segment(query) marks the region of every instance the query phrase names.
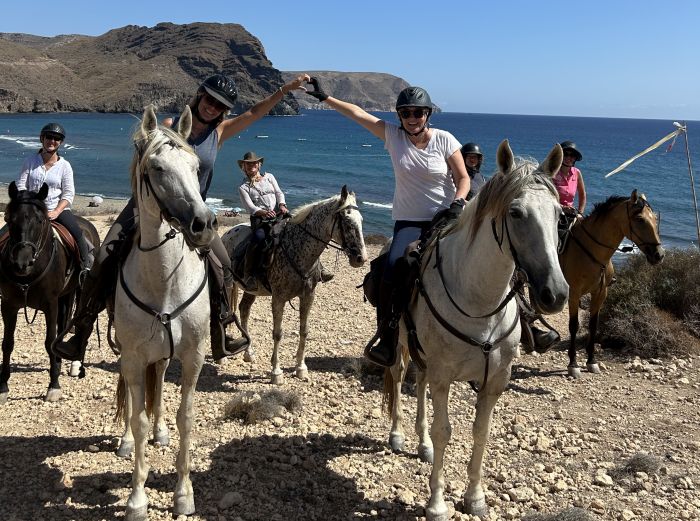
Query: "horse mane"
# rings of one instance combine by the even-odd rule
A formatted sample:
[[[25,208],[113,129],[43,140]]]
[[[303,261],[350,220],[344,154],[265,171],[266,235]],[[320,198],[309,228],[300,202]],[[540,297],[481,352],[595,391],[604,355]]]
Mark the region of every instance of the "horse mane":
[[[616,195],[608,197],[605,201],[594,204],[594,208],[588,216],[594,219],[606,216],[612,209],[620,203],[630,198],[628,197]]]
[[[290,223],[298,224],[306,220],[316,207],[326,204],[329,204],[333,202],[339,202],[340,198],[340,195],[334,195],[332,197],[306,204],[298,208],[293,212],[293,216]],[[356,197],[354,192],[350,192],[342,205],[338,205],[337,211],[339,211],[351,205],[356,205]]]
[[[145,133],[139,124],[132,137],[135,147],[134,153],[130,167],[130,171],[132,190],[133,194],[136,194],[136,184],[137,174],[142,171],[148,158],[159,150],[164,145],[170,144],[177,148],[182,149],[191,154],[196,155],[193,149],[182,136],[171,128],[159,125],[157,129],[151,132]],[[145,145],[145,149],[141,147]]]
[[[540,165],[535,159],[515,156],[513,170],[508,174],[504,174],[498,171],[485,184],[480,190],[475,202],[477,206],[471,223],[470,240],[473,240],[484,219],[489,215],[494,215],[498,218],[502,218],[511,202],[522,194],[525,189],[534,185],[540,185],[558,199],[557,191],[551,181],[541,170]],[[465,219],[460,219],[455,223],[454,228],[458,228],[465,225]]]

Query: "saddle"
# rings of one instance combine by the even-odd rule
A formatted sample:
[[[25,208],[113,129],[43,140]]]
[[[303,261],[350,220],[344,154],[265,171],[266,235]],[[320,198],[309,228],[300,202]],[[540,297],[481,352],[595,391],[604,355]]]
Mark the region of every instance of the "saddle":
[[[561,255],[566,249],[571,232],[577,221],[577,217],[575,213],[569,213],[563,212],[559,219],[557,229],[559,240],[557,251],[557,253]]]
[[[257,253],[250,248],[252,234],[247,237],[238,244],[231,255],[231,261],[234,278],[241,283],[244,281],[244,269],[247,255],[254,255],[258,256],[257,269],[254,275],[258,283],[258,287],[264,287],[267,291],[271,291],[269,282],[267,276],[267,272],[275,257],[280,240],[280,237],[288,221],[289,213],[284,216],[279,215],[272,219],[257,219],[253,229],[261,227],[265,230],[265,238],[259,246]]]

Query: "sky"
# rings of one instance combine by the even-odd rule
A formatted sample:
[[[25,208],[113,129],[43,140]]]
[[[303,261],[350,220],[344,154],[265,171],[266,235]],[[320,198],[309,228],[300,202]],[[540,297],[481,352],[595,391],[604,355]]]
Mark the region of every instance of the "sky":
[[[55,3],[4,2],[0,19],[0,32],[18,32],[46,36],[62,34],[98,35],[125,25],[153,26],[164,21],[180,24],[196,22],[240,23],[263,43],[268,59],[279,70],[324,70],[391,73],[428,90],[433,101],[444,110],[454,112],[588,116],[700,120],[700,2],[689,0],[662,2],[619,0],[590,0],[575,2],[526,0],[474,1],[413,0],[395,1],[383,0],[339,2],[257,0],[210,0],[190,2],[150,0],[66,1]]]

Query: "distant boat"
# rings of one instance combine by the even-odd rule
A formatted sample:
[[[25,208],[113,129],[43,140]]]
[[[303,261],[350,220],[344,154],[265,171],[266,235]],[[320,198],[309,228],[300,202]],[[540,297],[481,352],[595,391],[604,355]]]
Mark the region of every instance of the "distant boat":
[[[256,135],[256,138],[263,139],[265,139],[269,137],[268,135]]]
[[[304,138],[297,138],[297,141],[305,141],[308,139]]]
[[[365,147],[372,147],[372,144],[363,144],[360,146]]]

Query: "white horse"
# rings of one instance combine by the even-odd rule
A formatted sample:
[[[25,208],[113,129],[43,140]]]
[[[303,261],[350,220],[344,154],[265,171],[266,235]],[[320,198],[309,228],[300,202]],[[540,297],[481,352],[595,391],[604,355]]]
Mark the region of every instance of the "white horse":
[[[319,258],[324,249],[333,243],[346,254],[352,267],[361,267],[368,260],[362,230],[362,218],[357,206],[355,194],[343,186],[340,195],[305,205],[297,210],[282,231],[272,262],[267,272],[272,298],[273,330],[273,345],[271,383],[282,384],[284,378],[278,355],[278,349],[282,336],[282,317],[285,303],[298,295],[299,301],[300,329],[295,371],[298,378],[305,379],[309,375],[305,360],[305,346],[308,333],[307,320],[314,298],[315,287],[319,279]],[[240,224],[228,231],[221,239],[233,260],[236,249],[251,233],[249,224]],[[245,293],[240,302],[240,316],[242,327],[246,332],[251,307],[257,296],[269,296],[270,292],[260,285],[260,290],[254,293]],[[254,361],[254,352],[251,341],[246,350],[244,357],[246,361]],[[231,301],[236,302],[236,294]]]
[[[153,106],[144,111],[142,122],[134,137],[135,153],[131,168],[131,181],[138,211],[139,228],[133,247],[121,268],[115,298],[114,324],[116,340],[121,352],[121,371],[128,392],[119,381],[119,411],[126,411],[127,420],[136,441],[131,493],[126,506],[126,520],[146,520],[148,500],[144,485],[149,471],[145,456],[150,409],[155,413],[154,432],[156,440],[167,445],[168,435],[161,413],[163,378],[169,359],[175,356],[182,361],[181,400],[177,415],[180,445],[176,463],[178,475],[174,499],[175,515],[191,515],[195,510],[193,491],[190,479],[190,436],[193,420],[193,401],[195,388],[205,355],[205,341],[209,333],[210,310],[206,263],[196,248],[208,246],[214,235],[215,218],[200,197],[197,176],[199,160],[187,143],[192,121],[189,106],[185,109],[175,131],[158,126]],[[127,427],[121,451],[128,451],[131,434]]]
[[[448,519],[448,510],[444,500],[444,453],[451,434],[448,412],[448,396],[452,381],[471,381],[478,389],[473,434],[473,450],[468,469],[469,484],[463,500],[469,513],[485,517],[487,510],[482,484],[482,465],[493,407],[509,383],[512,362],[517,353],[520,331],[517,306],[510,284],[514,269],[527,277],[531,296],[543,312],[552,313],[562,309],[568,297],[568,286],[560,269],[557,254],[557,222],[561,211],[556,190],[549,180],[560,168],[563,156],[560,145],[555,145],[539,169],[535,162],[515,159],[506,139],[498,146],[497,159],[499,171],[482,189],[475,200],[467,204],[460,219],[440,236],[423,255],[419,288],[413,296],[400,327],[400,344],[407,347],[411,317],[423,354],[413,346],[410,353],[426,366],[417,373],[417,417],[415,427],[419,440],[419,457],[425,461],[434,461],[430,481],[431,497],[426,509],[427,518],[434,521]],[[389,442],[394,451],[403,448],[404,435],[401,423],[400,390],[408,356],[404,347],[404,356],[400,356],[395,366],[385,373],[385,398],[393,415]],[[426,386],[429,382],[434,408],[434,417],[429,437],[426,416]]]

